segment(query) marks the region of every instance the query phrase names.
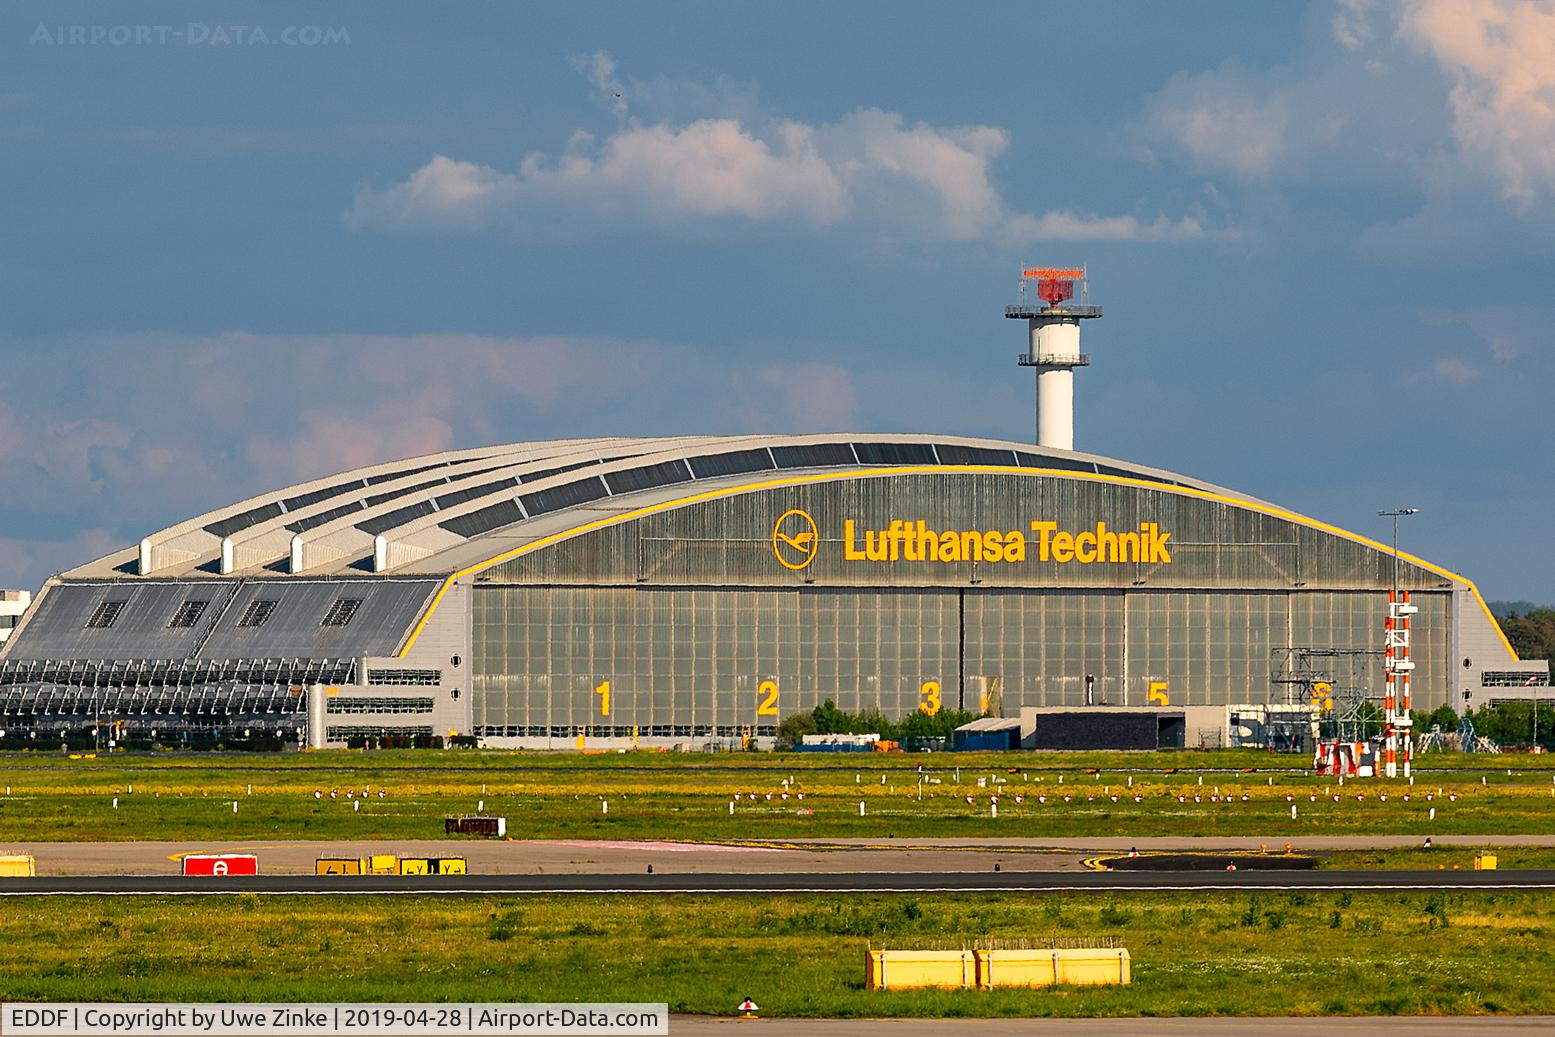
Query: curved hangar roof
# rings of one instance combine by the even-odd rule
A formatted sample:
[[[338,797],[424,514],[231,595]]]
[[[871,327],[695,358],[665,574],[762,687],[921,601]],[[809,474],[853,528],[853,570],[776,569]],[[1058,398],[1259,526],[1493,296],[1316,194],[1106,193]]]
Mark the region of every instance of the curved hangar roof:
[[[1091,455],[999,441],[947,437],[818,435],[592,439],[528,443],[441,453],[363,468],[254,497],[148,534],[138,545],[62,574],[65,579],[141,578],[176,579],[218,576],[442,576],[579,524],[580,513],[596,519],[690,496],[805,471],[920,469],[983,466],[1134,479],[1234,498],[1265,509],[1269,506],[1197,480]]]

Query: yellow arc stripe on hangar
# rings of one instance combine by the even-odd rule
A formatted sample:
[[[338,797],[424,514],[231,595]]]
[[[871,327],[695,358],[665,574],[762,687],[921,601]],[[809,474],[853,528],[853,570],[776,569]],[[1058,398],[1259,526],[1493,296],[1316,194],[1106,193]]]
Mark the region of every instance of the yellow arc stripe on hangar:
[[[1147,488],[1239,507],[1326,532],[1392,555],[1394,550],[1384,543],[1278,507],[1194,488],[1133,478],[1065,470],[987,465],[934,465],[842,470],[803,476],[794,476],[706,491],[593,521],[534,540],[454,573],[444,581],[397,656],[405,658],[454,582],[485,569],[587,532],[692,504],[763,490],[846,479],[904,475],[939,474],[992,474],[1068,478]],[[1399,552],[1398,558],[1468,587],[1513,661],[1519,658],[1472,580],[1405,552]]]

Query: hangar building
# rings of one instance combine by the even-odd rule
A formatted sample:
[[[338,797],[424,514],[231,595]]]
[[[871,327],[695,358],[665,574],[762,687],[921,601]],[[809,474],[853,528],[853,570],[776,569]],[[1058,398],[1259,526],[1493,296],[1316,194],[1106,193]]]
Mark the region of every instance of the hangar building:
[[[1383,617],[1396,561],[1387,546],[1241,494],[1168,472],[1063,449],[947,436],[814,435],[571,440],[449,452],[365,468],[254,497],[147,535],[138,544],[50,579],[0,653],[0,699],[10,731],[56,732],[111,717],[123,733],[192,726],[273,730],[295,738],[307,715],[302,688],[326,684],[328,737],[471,734],[494,746],[691,745],[773,735],[781,718],[832,698],[847,711],[874,708],[891,717],[949,706],[1018,716],[1020,708],[1168,700],[1173,707],[1277,700],[1291,689],[1270,682],[1280,656],[1293,650],[1358,654],[1380,690]],[[1543,663],[1519,662],[1469,580],[1407,554],[1398,561],[1399,583],[1414,594],[1415,710],[1459,702],[1465,690],[1548,680]]]

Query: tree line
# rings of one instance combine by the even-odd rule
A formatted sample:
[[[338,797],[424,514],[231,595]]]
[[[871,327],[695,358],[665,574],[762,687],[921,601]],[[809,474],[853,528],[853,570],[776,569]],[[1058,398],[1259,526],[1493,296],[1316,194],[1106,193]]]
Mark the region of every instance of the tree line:
[[[941,740],[948,747],[955,729],[977,718],[978,714],[969,711],[943,708],[932,715],[918,709],[899,720],[894,721],[884,716],[877,708],[855,713],[844,712],[829,698],[809,712],[793,714],[782,721],[778,729],[778,744],[785,746],[799,743],[805,734],[877,734],[883,739],[897,741],[908,747],[922,747]]]

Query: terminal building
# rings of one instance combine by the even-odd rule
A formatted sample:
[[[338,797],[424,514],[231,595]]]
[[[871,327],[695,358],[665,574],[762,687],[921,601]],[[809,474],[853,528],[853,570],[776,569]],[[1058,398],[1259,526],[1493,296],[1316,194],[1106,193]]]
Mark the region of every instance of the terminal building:
[[[876,710],[890,718],[951,708],[1006,717],[1063,707],[1197,707],[1381,698],[1389,590],[1410,591],[1414,709],[1461,704],[1481,690],[1549,683],[1545,663],[1519,661],[1469,579],[1366,538],[1199,479],[1073,450],[1073,371],[1090,363],[1079,350],[1081,321],[1101,316],[1100,307],[1067,303],[1085,271],[1024,270],[1021,303],[1005,313],[1028,324],[1029,348],[1018,361],[1037,372],[1037,445],[936,435],[828,435],[578,439],[447,452],[362,468],[254,497],[148,534],[135,545],[50,578],[0,651],[1,741],[89,730],[172,742],[203,730],[236,740],[257,731],[318,744],[380,738],[475,738],[495,747],[695,746],[774,737],[781,719],[830,699],[847,712]]]
[[[50,578],[3,648],[0,693],[9,730],[61,730],[111,717],[125,734],[193,726],[300,733],[309,685],[328,686],[328,742],[386,735],[472,735],[493,746],[684,745],[772,737],[781,718],[831,699],[848,711],[878,709],[890,718],[946,706],[1018,717],[1021,707],[1279,702],[1294,689],[1272,681],[1290,651],[1345,655],[1380,688],[1382,628],[1396,560],[1386,545],[1190,477],[1072,451],[954,437],[810,435],[566,441],[452,452],[365,468],[242,501],[147,535],[136,545]],[[1398,584],[1412,592],[1415,711],[1458,702],[1469,689],[1548,681],[1544,663],[1519,662],[1470,580],[1407,554],[1398,559]]]

